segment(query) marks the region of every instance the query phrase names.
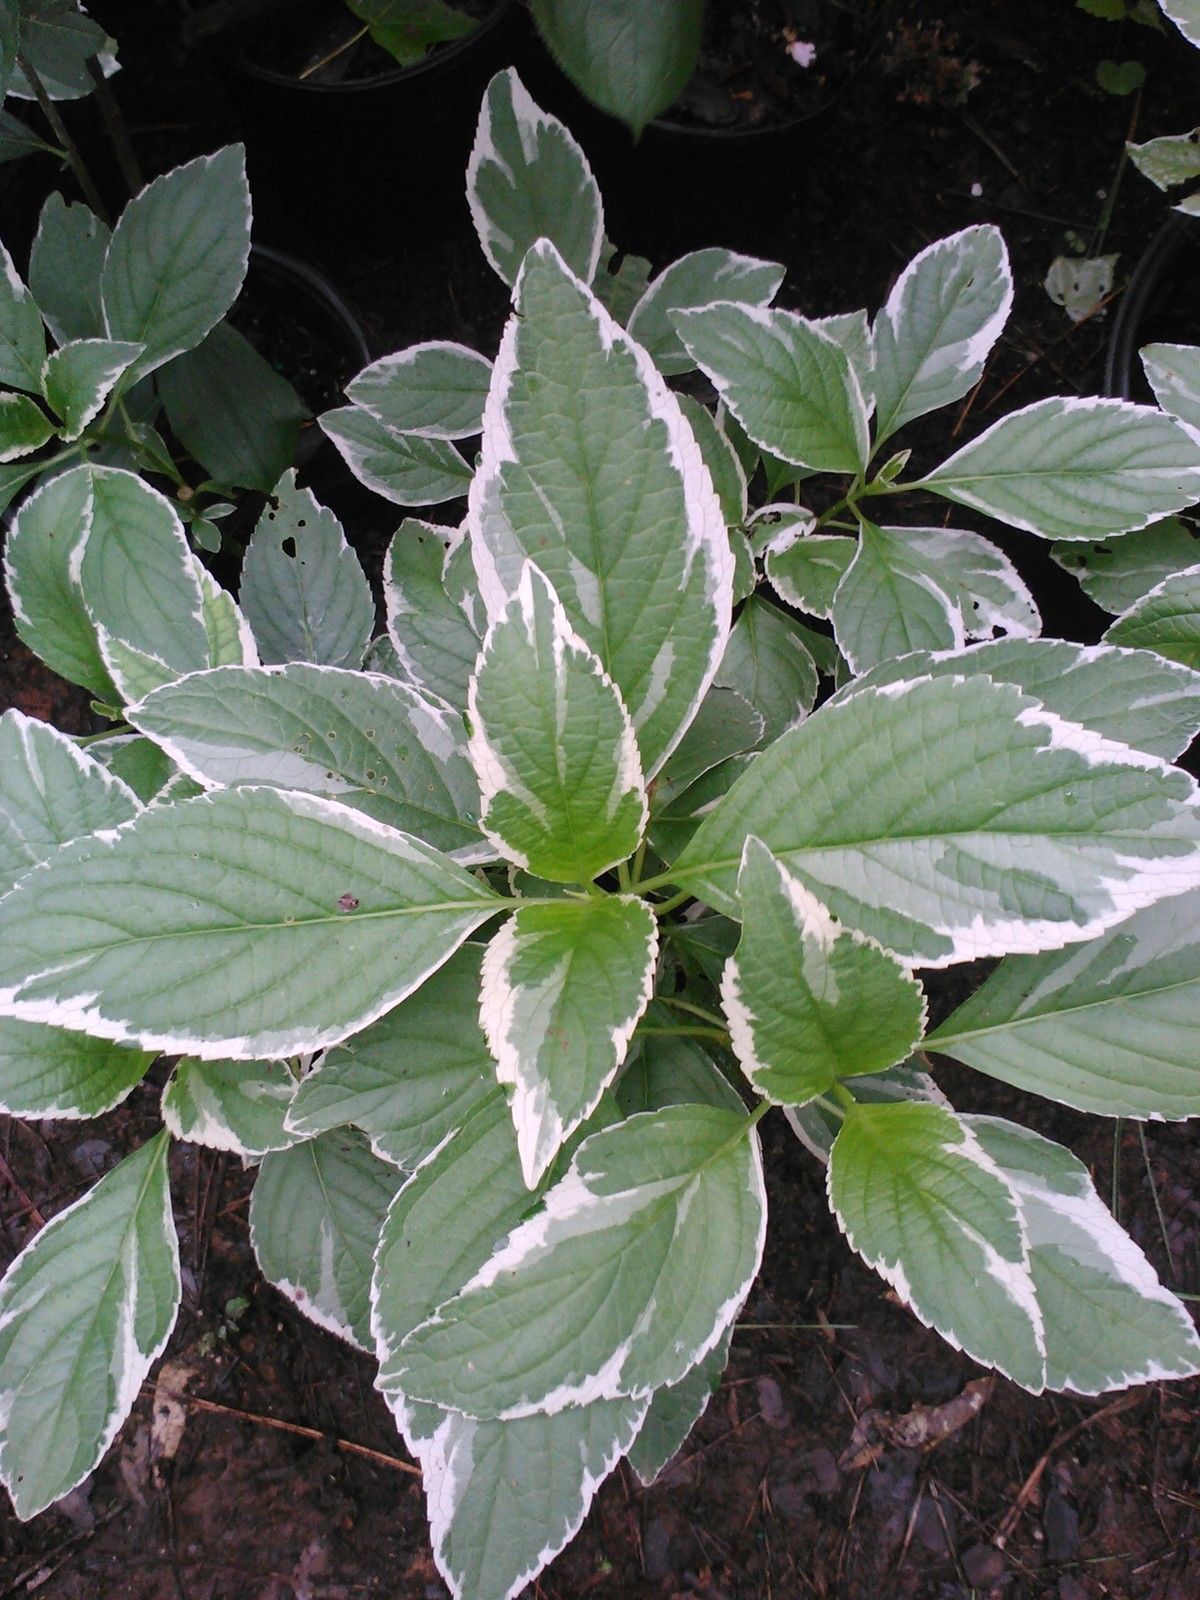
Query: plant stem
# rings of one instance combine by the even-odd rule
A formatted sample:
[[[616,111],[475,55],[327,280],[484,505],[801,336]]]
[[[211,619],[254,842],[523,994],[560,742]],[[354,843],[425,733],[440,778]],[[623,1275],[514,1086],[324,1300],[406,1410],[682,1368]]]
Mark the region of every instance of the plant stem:
[[[656,916],[661,917],[669,913],[693,898],[691,890],[680,890],[677,894],[663,902],[655,904],[653,908]]]
[[[672,996],[661,996],[657,997],[661,1003],[682,1011],[725,1030],[725,1022],[724,1018],[699,1006]]]
[[[364,25],[325,56],[308,67],[298,74],[298,81],[303,82],[330,64],[346,51],[351,48],[369,34],[369,26]]]
[[[707,1027],[650,1025],[638,1026],[637,1031],[638,1036],[661,1036],[707,1038],[715,1040],[728,1048],[730,1035],[723,1029]]]
[[[623,894],[631,893],[632,884],[630,870],[628,862],[620,862],[617,867],[618,882],[620,889]]]
[[[22,53],[18,52],[17,63],[33,91],[38,105],[54,133],[79,184],[87,204],[106,226],[111,226],[111,219],[79,150],[38,74]]]
[[[633,859],[632,872],[633,884],[635,888],[639,885],[647,851],[647,840],[643,838]]]
[[[144,179],[129,137],[128,128],[108,81],[97,59],[93,57],[87,63],[87,68],[95,86],[95,97],[124,181],[131,199],[144,187]]]

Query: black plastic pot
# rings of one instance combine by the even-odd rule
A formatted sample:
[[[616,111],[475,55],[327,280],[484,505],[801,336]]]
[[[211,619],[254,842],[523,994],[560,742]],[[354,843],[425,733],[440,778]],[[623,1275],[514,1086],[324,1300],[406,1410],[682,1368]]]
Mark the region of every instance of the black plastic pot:
[[[292,0],[259,28],[232,42],[230,88],[243,120],[257,228],[269,238],[328,255],[402,242],[413,235],[427,236],[467,222],[462,183],[484,89],[493,73],[508,62],[516,19],[516,0],[496,0],[495,9],[468,36],[432,50],[423,61],[406,69],[393,64],[374,75],[339,83],[302,80],[273,63],[272,52],[280,31],[312,26],[340,0]]]
[[[295,256],[268,246],[254,244],[245,285],[230,320],[293,385],[314,416],[341,403],[344,386],[374,357],[369,338],[354,308],[326,276]],[[314,420],[302,429],[295,462],[300,480],[325,504],[345,497],[354,480],[337,452]]]
[[[1174,210],[1160,226],[1135,265],[1112,326],[1106,357],[1105,391],[1113,397],[1155,403],[1137,355],[1142,346],[1156,342],[1200,344],[1200,221]]]
[[[717,245],[744,251],[770,252],[772,238],[779,238],[779,219],[802,199],[812,118],[753,128],[721,128],[674,121],[667,115],[651,120],[636,143],[626,125],[596,108],[574,88],[530,29],[516,64],[535,101],[564,122],[582,146],[599,182],[605,206],[606,233],[621,249],[646,255],[660,263],[689,250]]]

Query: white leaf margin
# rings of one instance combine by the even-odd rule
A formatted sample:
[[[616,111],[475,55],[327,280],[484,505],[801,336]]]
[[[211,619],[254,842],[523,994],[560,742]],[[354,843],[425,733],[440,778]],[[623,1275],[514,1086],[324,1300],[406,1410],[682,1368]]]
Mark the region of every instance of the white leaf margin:
[[[697,559],[705,562],[709,576],[705,596],[712,608],[716,624],[707,667],[676,734],[644,777],[649,783],[678,746],[719,669],[731,630],[735,563],[719,501],[701,450],[676,398],[646,351],[628,336],[585,283],[573,274],[551,241],[540,238],[528,254],[552,261],[585,298],[605,350],[621,345],[633,359],[647,399],[648,420],[662,422],[667,432],[667,455],[679,479],[683,495],[687,536],[685,581]],[[521,320],[515,314],[508,319],[493,368],[493,377],[484,411],[481,459],[469,488],[466,527],[486,615],[491,619],[504,610],[511,597],[486,538],[485,527],[497,511],[489,510],[504,466],[520,460],[506,413],[513,376],[518,372],[517,343]],[[525,263],[514,287],[514,304],[519,304]],[[639,708],[629,708],[636,725]]]
[[[468,690],[468,714],[471,730],[467,748],[479,783],[481,802],[480,829],[497,851],[520,868],[531,871],[528,859],[488,825],[487,816],[493,800],[502,793],[512,793],[534,816],[547,814],[544,804],[520,780],[488,734],[487,723],[478,706],[479,668],[488,661],[498,630],[519,621],[531,649],[535,644],[537,589],[551,605],[553,633],[553,679],[558,705],[566,704],[565,658],[569,652],[611,693],[620,715],[621,730],[613,785],[606,817],[610,822],[623,798],[633,794],[640,802],[639,838],[644,833],[649,815],[649,801],[633,724],[619,689],[596,654],[574,630],[551,583],[533,562],[524,562],[518,589],[507,601],[503,610],[491,619]],[[600,867],[594,877],[616,866],[622,856]]]
[[[17,984],[0,990],[0,1014],[64,1028],[170,1055],[193,1055],[202,1060],[244,1060],[277,1059],[311,1052],[336,1044],[369,1026],[411,994],[456,951],[472,932],[503,907],[503,900],[481,894],[477,912],[448,948],[413,981],[396,990],[387,990],[348,1028],[340,1026],[303,1035],[289,1033],[265,1044],[238,1037],[203,1039],[194,1035],[160,1034],[136,1028],[128,1020],[106,1017],[97,1008],[98,992],[64,1001],[20,999],[20,991],[28,984],[50,976],[62,967],[52,967],[30,973]],[[365,842],[385,845],[388,852],[409,860],[440,854],[421,840],[380,823],[336,801],[298,791],[247,785],[239,793],[270,796],[301,817],[329,823]],[[86,837],[97,846],[112,847],[145,816],[162,808],[155,804],[118,828],[101,830]],[[199,806],[223,791],[214,790],[178,803]],[[42,863],[19,880],[23,886],[48,869],[48,863]]]
[[[1043,1360],[1043,1383],[1030,1393],[1041,1393],[1044,1389],[1046,1345],[1044,1324],[1032,1277],[1028,1231],[1018,1192],[1007,1174],[986,1152],[970,1126],[954,1112],[945,1113],[962,1138],[940,1146],[945,1154],[973,1163],[997,1181],[1008,1195],[1021,1242],[1023,1260],[1016,1268],[1002,1258],[988,1240],[957,1218],[954,1223],[959,1232],[980,1250],[984,1258],[984,1270],[1031,1325],[1037,1349]],[[881,1255],[870,1255],[837,1210],[833,1196],[834,1159],[826,1167],[825,1183],[828,1206],[852,1249],[886,1281],[921,1323],[937,1332],[950,1346],[980,1360],[986,1359],[964,1350],[962,1343],[918,1303],[902,1265]],[[1023,1388],[1028,1386],[1001,1362],[986,1357],[988,1363]]]

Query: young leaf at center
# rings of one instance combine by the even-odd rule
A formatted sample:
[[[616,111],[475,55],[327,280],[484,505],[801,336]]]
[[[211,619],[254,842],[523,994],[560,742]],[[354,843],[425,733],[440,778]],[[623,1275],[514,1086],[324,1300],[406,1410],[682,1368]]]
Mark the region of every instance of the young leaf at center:
[[[512,1111],[526,1183],[534,1188],[564,1141],[589,1116],[624,1061],[634,1029],[650,999],[658,941],[655,916],[643,900],[612,895],[603,899],[569,900],[520,908],[491,943],[482,970],[481,1021],[497,1061],[499,1081],[515,1085]]]
[[[505,329],[485,413],[481,466],[471,486],[468,526],[472,553],[489,618],[504,610],[520,581],[523,564],[531,560],[549,580],[574,629],[598,657],[618,687],[635,726],[646,778],[652,778],[678,742],[715,673],[729,632],[734,562],[720,507],[697,442],[658,371],[544,239],[528,253],[517,287],[517,312]]]
[[[742,936],[736,954],[725,965],[721,991],[734,1051],[756,1091],[779,1104],[804,1104],[844,1077],[880,1072],[905,1060],[922,1035],[925,1009],[922,990],[896,959],[863,935],[840,927],[822,904],[753,836],[744,847],[738,885],[743,912]]]
[[[482,829],[507,857],[536,875],[558,882],[585,883],[634,853],[647,818],[647,800],[633,726],[618,691],[596,656],[572,629],[557,596],[539,570],[526,563],[516,595],[489,630],[470,689],[471,751],[483,801]]]

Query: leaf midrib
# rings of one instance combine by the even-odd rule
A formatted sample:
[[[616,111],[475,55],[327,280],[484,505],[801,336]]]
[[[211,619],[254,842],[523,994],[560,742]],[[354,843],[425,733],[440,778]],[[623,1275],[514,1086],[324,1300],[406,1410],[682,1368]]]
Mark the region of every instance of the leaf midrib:
[[[943,1047],[1039,1024],[1050,1024],[1062,1018],[1111,1006],[1119,1006],[1193,987],[1200,987],[1200,975],[1130,993],[1111,995],[1077,1004],[1059,1006],[1048,1012],[1033,1012],[984,1027],[979,1027],[946,1034],[939,1029],[925,1037],[924,1045],[941,1053],[953,1053]]]

